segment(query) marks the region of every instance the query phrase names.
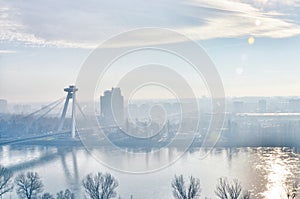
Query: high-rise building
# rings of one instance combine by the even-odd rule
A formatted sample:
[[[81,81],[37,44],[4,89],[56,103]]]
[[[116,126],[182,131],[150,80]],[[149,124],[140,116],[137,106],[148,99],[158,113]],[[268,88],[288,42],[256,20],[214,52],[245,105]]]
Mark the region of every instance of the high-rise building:
[[[123,125],[124,121],[124,98],[121,93],[121,89],[119,88],[113,88],[110,90],[106,90],[103,95],[104,96],[100,96],[100,105],[101,117],[103,121],[106,125],[116,125],[120,126]]]
[[[7,100],[3,99],[0,99],[0,113],[7,113],[8,109],[8,105]]]

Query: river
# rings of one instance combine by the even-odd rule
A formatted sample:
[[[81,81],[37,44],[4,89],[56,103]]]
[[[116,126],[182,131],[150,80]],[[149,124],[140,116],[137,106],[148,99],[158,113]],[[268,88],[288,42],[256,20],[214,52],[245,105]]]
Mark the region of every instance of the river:
[[[68,188],[76,193],[77,198],[84,198],[84,192],[81,185],[82,178],[89,173],[102,172],[109,172],[118,179],[119,185],[117,189],[118,194],[124,199],[129,199],[131,195],[135,199],[167,199],[172,198],[171,181],[175,174],[183,174],[186,178],[191,175],[200,179],[201,187],[201,198],[216,198],[214,192],[217,182],[220,177],[226,177],[230,180],[236,178],[241,182],[243,188],[250,190],[254,198],[263,199],[280,199],[286,188],[291,188],[292,183],[300,180],[300,148],[216,148],[209,152],[204,148],[194,148],[189,150],[174,163],[166,165],[160,169],[143,173],[136,173],[120,171],[109,167],[96,159],[83,147],[63,147],[29,146],[23,145],[21,146],[4,146],[0,147],[0,163],[13,171],[15,176],[20,172],[31,171],[35,171],[39,173],[44,185],[44,192],[49,192],[54,194],[60,190]],[[146,168],[152,165],[159,165],[177,154],[181,154],[180,149],[174,148],[162,148],[159,153],[152,157],[151,152],[147,152],[144,160],[137,160],[132,155],[119,157],[119,161],[115,164],[122,164],[127,162],[131,162],[131,167],[139,167],[142,165]],[[105,148],[93,149],[106,159],[116,155],[113,149]],[[15,190],[11,193],[6,195],[4,198],[16,198]]]

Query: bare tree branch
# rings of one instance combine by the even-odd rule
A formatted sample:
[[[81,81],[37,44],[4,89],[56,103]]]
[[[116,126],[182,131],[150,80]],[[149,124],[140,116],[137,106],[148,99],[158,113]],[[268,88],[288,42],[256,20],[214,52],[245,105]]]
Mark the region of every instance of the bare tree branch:
[[[247,189],[245,192],[244,190],[242,197],[240,198],[245,199],[250,199],[251,198],[251,194]]]
[[[32,199],[36,198],[38,194],[42,192],[43,186],[42,181],[41,181],[39,176],[38,173],[34,172],[27,172],[26,174],[22,173],[17,176],[15,180],[16,186],[17,186],[17,190],[16,191],[20,198],[23,198]]]
[[[87,194],[91,199],[108,199],[112,198],[116,196],[116,192],[115,189],[117,188],[118,184],[117,180],[110,174],[109,173],[103,174],[99,172],[96,175],[92,176],[92,174],[87,175],[83,181],[82,180],[83,187],[84,187]]]
[[[220,178],[219,181],[219,183],[216,188],[215,193],[219,199],[240,199],[238,198],[245,199],[250,199],[250,195],[251,195],[249,191],[244,191],[242,195],[242,187],[238,180],[236,179],[235,179],[231,182],[232,183],[228,182],[227,178]]]
[[[229,196],[227,192],[227,188],[228,184],[227,186],[228,183],[226,178],[220,178],[219,181],[219,183],[216,188],[215,194],[216,194],[218,198],[223,199],[229,199]]]
[[[291,188],[290,187],[287,183],[286,185],[286,189],[285,187],[286,191],[286,198],[289,199],[296,199],[297,194],[299,185],[295,182],[295,184],[294,182]]]
[[[185,181],[184,183],[183,175],[177,176],[175,174],[175,176],[171,184],[173,191],[173,196],[177,199],[194,199],[200,196],[201,189],[200,188],[200,180],[195,178],[192,176],[190,176],[190,182],[188,186],[188,190],[186,190]]]
[[[190,183],[188,191],[188,199],[192,199],[197,197],[200,196],[201,189],[200,188],[200,180],[195,178],[191,176],[190,177]]]
[[[6,193],[12,191],[13,187],[12,178],[13,174],[9,170],[2,166],[0,166],[0,197],[1,197]]]
[[[66,191],[61,191],[56,194],[57,195],[57,199],[74,199],[75,197],[74,193],[73,193],[68,189],[64,190]]]
[[[55,199],[54,196],[49,193],[44,193],[41,198],[42,199]]]

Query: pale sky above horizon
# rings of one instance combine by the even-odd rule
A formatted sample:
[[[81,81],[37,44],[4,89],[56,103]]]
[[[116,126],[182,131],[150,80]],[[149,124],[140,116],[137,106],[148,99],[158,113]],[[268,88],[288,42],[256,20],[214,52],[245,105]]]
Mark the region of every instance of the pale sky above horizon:
[[[226,96],[299,96],[300,89],[300,0],[155,0],[151,1],[143,0],[113,0],[109,1],[99,0],[75,0],[71,1],[63,0],[46,0],[42,1],[34,0],[23,1],[19,0],[0,0],[0,98],[6,99],[10,102],[27,102],[52,101],[64,95],[63,88],[75,82],[82,65],[92,51],[102,42],[122,32],[138,28],[149,27],[167,28],[185,35],[202,46],[214,62],[223,82]],[[139,46],[138,43],[125,43],[121,45]],[[255,39],[249,43],[249,38]]]

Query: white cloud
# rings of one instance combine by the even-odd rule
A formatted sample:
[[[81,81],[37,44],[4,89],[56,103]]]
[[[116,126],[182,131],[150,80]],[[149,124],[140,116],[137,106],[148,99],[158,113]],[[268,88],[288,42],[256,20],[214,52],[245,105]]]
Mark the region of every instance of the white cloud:
[[[300,34],[300,26],[295,22],[285,17],[283,17],[289,13],[280,13],[280,10],[275,10],[263,11],[262,9],[254,7],[252,4],[243,3],[238,1],[222,1],[214,0],[206,1],[203,0],[199,1],[194,1],[190,2],[192,5],[207,8],[215,8],[221,11],[227,11],[230,13],[223,13],[221,12],[217,13],[213,16],[204,16],[207,22],[206,24],[201,26],[184,28],[179,30],[194,38],[203,39],[229,37],[236,37],[254,35],[252,36],[277,38],[290,37]],[[260,24],[258,26],[255,22],[259,20]],[[289,1],[286,5],[292,5]]]
[[[136,0],[120,1],[116,0],[108,1],[100,1],[92,0],[84,1],[76,0],[68,2],[63,2],[58,0],[32,1],[34,0],[26,1],[12,0],[8,1],[0,0],[0,41],[19,42],[32,45],[51,46],[78,48],[94,48],[102,41],[118,33],[135,28],[146,27],[160,27],[169,28],[184,34],[195,40],[204,39],[251,36],[276,38],[291,37],[300,34],[300,30],[299,1],[285,0],[208,0],[191,0],[181,1],[177,0],[151,1],[142,1]],[[125,43],[125,45],[137,45],[137,43]],[[259,25],[255,24],[257,20],[261,21]],[[175,42],[169,39],[168,42]]]

